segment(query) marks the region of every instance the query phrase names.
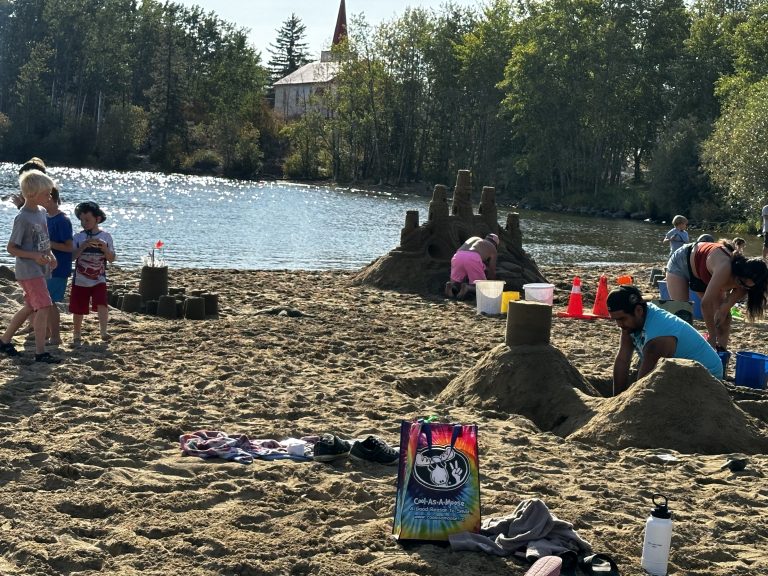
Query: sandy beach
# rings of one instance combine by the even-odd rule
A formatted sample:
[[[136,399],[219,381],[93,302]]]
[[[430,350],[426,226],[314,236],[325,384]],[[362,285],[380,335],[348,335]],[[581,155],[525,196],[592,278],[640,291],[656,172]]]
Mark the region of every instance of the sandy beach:
[[[333,463],[256,460],[249,465],[180,455],[179,435],[201,429],[275,440],[330,432],[349,439],[375,434],[396,445],[401,420],[435,414],[445,421],[479,424],[482,518],[508,515],[525,499],[538,498],[593,545],[594,551],[612,555],[625,575],[639,575],[644,523],[655,491],[668,495],[675,520],[669,573],[692,576],[758,575],[768,572],[768,457],[760,447],[768,434],[768,393],[722,385],[715,406],[705,398],[695,404],[682,394],[647,394],[624,403],[578,392],[593,422],[604,422],[605,438],[585,420],[577,431],[542,431],[530,418],[500,409],[498,403],[447,401],[439,392],[473,369],[504,342],[505,318],[478,315],[473,304],[352,284],[353,272],[170,270],[171,285],[219,293],[219,317],[199,321],[172,320],[111,310],[109,344],[100,343],[95,316],[86,317],[83,346],[71,346],[71,316],[63,314],[62,364],[35,366],[30,342],[21,361],[0,357],[0,573],[4,576],[78,574],[189,576],[299,574],[392,576],[524,574],[528,566],[517,560],[429,545],[404,548],[391,538],[397,467],[344,461]],[[619,330],[609,321],[584,322],[553,318],[551,343],[594,390],[607,394]],[[640,436],[616,432],[611,416],[621,409],[626,427],[637,432],[659,412],[682,446],[697,447],[696,411],[727,411],[731,429],[712,425],[726,448],[714,453],[693,453],[664,446],[647,447]],[[632,274],[649,296],[653,291],[646,281],[650,267],[596,269],[541,268],[556,288],[556,309],[565,307],[574,273],[582,277],[586,304],[591,307],[599,274]],[[735,323],[732,349],[765,353],[768,324]],[[21,296],[16,282],[0,279],[0,320],[5,327]],[[756,445],[744,471],[720,470],[727,458],[745,450]],[[112,268],[111,283],[137,286],[138,271]],[[530,393],[566,384],[538,381],[531,372]],[[557,406],[559,394],[547,392],[546,402]]]

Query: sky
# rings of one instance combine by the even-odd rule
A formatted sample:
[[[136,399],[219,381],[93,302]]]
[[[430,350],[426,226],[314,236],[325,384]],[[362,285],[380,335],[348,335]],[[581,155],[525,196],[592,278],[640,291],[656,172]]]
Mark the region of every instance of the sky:
[[[262,53],[262,61],[266,62],[270,56],[266,49],[275,42],[277,31],[293,12],[306,26],[306,44],[311,56],[319,59],[320,51],[330,46],[338,12],[340,0],[173,0],[187,6],[197,5],[207,12],[214,11],[221,19],[250,30],[251,43]],[[418,7],[439,9],[445,0],[346,0],[347,20],[350,24],[352,15],[363,14],[370,25],[375,26],[403,13],[407,7]],[[479,8],[482,4],[480,0],[453,0],[454,4]]]

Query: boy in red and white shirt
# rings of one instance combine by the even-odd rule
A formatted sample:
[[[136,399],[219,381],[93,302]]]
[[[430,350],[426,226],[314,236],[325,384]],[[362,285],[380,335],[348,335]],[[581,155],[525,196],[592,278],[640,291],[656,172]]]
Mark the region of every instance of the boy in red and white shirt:
[[[97,312],[102,340],[106,341],[111,338],[107,330],[108,318],[108,310],[106,264],[115,260],[116,256],[112,236],[98,226],[106,220],[106,215],[95,202],[89,201],[76,205],[75,214],[84,229],[73,237],[73,258],[75,262],[75,268],[71,291],[69,309],[73,316],[73,343],[80,344],[83,317],[89,313],[89,305],[92,311]]]

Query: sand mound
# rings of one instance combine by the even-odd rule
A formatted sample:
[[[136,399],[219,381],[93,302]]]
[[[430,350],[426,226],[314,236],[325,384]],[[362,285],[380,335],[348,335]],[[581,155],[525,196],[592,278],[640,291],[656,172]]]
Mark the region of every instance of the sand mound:
[[[568,438],[621,449],[627,447],[672,449],[685,453],[718,454],[736,452],[751,454],[763,452],[768,448],[768,428],[735,405],[721,382],[714,378],[702,367],[694,361],[676,360],[661,360],[656,370],[637,382],[626,392],[605,402],[598,415]]]
[[[441,293],[450,273],[450,259],[436,259],[423,252],[406,252],[399,250],[393,250],[370,264],[354,277],[353,284],[365,284],[383,289],[424,294],[430,294]]]
[[[559,350],[550,345],[520,346],[509,347],[503,344],[490,351],[472,368],[462,373],[448,385],[438,397],[440,401],[522,415],[528,418],[542,430],[565,436],[584,424],[593,414],[592,406],[599,404],[595,391]]]

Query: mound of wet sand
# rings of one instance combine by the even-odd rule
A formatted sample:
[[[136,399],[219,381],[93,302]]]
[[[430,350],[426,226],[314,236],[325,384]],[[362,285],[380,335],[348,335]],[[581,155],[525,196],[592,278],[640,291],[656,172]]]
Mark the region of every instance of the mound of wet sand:
[[[581,375],[558,349],[550,345],[509,346],[502,344],[489,351],[476,365],[458,376],[439,394],[438,399],[445,402],[522,415],[528,418],[542,430],[565,436],[581,426],[592,417],[594,407],[599,405],[598,393]]]
[[[662,360],[655,370],[632,385],[628,391],[604,402],[596,416],[568,438],[619,449],[631,447],[640,448],[666,448],[685,453],[716,454],[734,452],[750,454],[763,453],[768,449],[768,426],[747,414],[735,405],[723,384],[712,376],[701,366],[692,360]]]

